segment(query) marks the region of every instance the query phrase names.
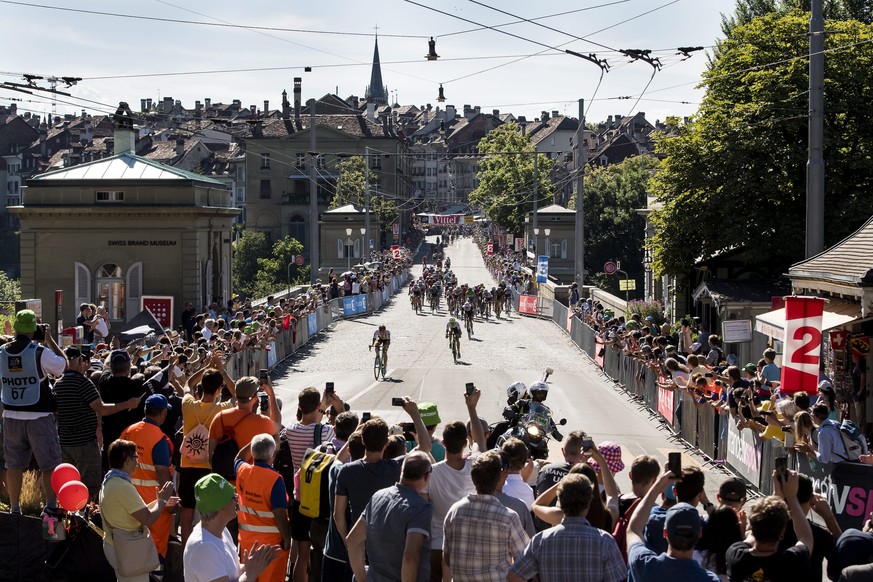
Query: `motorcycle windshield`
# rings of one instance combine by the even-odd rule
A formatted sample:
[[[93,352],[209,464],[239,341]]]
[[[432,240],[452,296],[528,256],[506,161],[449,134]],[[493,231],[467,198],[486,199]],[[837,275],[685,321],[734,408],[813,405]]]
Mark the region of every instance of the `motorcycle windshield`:
[[[550,409],[542,403],[532,401],[529,406],[529,410],[527,415],[526,422],[534,422],[540,425],[544,429],[549,426],[551,415]]]

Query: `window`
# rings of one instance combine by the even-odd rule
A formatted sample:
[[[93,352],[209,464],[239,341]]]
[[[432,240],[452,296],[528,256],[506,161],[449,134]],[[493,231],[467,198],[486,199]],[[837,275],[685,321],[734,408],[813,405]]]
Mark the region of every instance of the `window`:
[[[305,159],[306,157],[304,153],[297,153],[296,156],[296,168],[301,170],[305,169],[306,163]]]
[[[261,156],[260,165],[260,169],[269,169],[270,167],[270,154],[268,153],[262,153]]]
[[[305,244],[309,241],[306,240],[306,226],[304,218],[299,215],[293,215],[289,221],[289,236],[300,242]]]
[[[267,179],[261,179],[260,182],[260,199],[271,199],[271,180]]]
[[[381,156],[377,154],[370,156],[370,168],[378,170],[381,169]]]
[[[124,191],[96,191],[95,195],[95,199],[97,203],[105,203],[122,202],[124,199]]]
[[[325,169],[325,158],[323,154],[321,154],[317,156],[317,168],[321,170]]]
[[[109,263],[103,265],[97,269],[96,273],[97,293],[97,303],[103,306],[107,310],[110,320],[116,321],[125,319],[125,283],[122,270],[118,265]]]

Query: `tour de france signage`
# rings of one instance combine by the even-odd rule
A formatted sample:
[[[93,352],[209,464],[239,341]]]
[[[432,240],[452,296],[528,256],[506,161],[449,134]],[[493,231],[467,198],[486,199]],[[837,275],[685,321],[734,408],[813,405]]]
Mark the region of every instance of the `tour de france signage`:
[[[173,240],[134,239],[116,239],[107,241],[107,246],[114,247],[156,247],[177,246],[177,241]]]

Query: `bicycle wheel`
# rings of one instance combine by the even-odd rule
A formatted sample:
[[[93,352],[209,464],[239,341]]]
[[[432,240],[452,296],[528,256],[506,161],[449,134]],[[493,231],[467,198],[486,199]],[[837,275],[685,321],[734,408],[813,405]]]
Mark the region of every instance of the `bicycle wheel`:
[[[382,371],[382,362],[380,350],[376,350],[376,355],[374,361],[374,377],[377,381],[379,378],[379,376]]]
[[[457,341],[453,336],[450,343],[454,362],[457,363],[458,358]]]

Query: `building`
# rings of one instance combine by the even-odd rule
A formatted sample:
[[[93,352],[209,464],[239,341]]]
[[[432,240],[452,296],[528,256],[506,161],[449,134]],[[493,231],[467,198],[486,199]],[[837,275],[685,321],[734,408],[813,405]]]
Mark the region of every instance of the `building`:
[[[366,244],[365,213],[363,208],[350,204],[338,208],[326,211],[321,215],[320,232],[320,264],[323,269],[333,268],[338,272],[344,271],[352,265],[368,261],[370,250],[380,251],[378,236],[373,238],[374,248],[369,250]]]
[[[538,209],[536,227],[534,227],[533,212],[529,212],[525,219],[525,246],[528,256],[535,260],[538,255],[549,256],[549,278],[562,282],[572,282],[575,277],[575,255],[576,251],[575,234],[576,211],[554,204],[543,208]]]
[[[123,102],[115,116],[114,156],[45,173],[27,180],[22,205],[10,209],[21,221],[22,296],[41,299],[45,305],[53,305],[55,290],[64,290],[63,321],[75,321],[80,303],[94,303],[107,308],[112,323],[122,324],[140,313],[143,296],[171,297],[177,309],[189,301],[200,307],[216,299],[230,298],[231,270],[231,224],[240,211],[232,207],[231,192],[219,181],[149,160],[134,153],[135,134],[131,112]]]

